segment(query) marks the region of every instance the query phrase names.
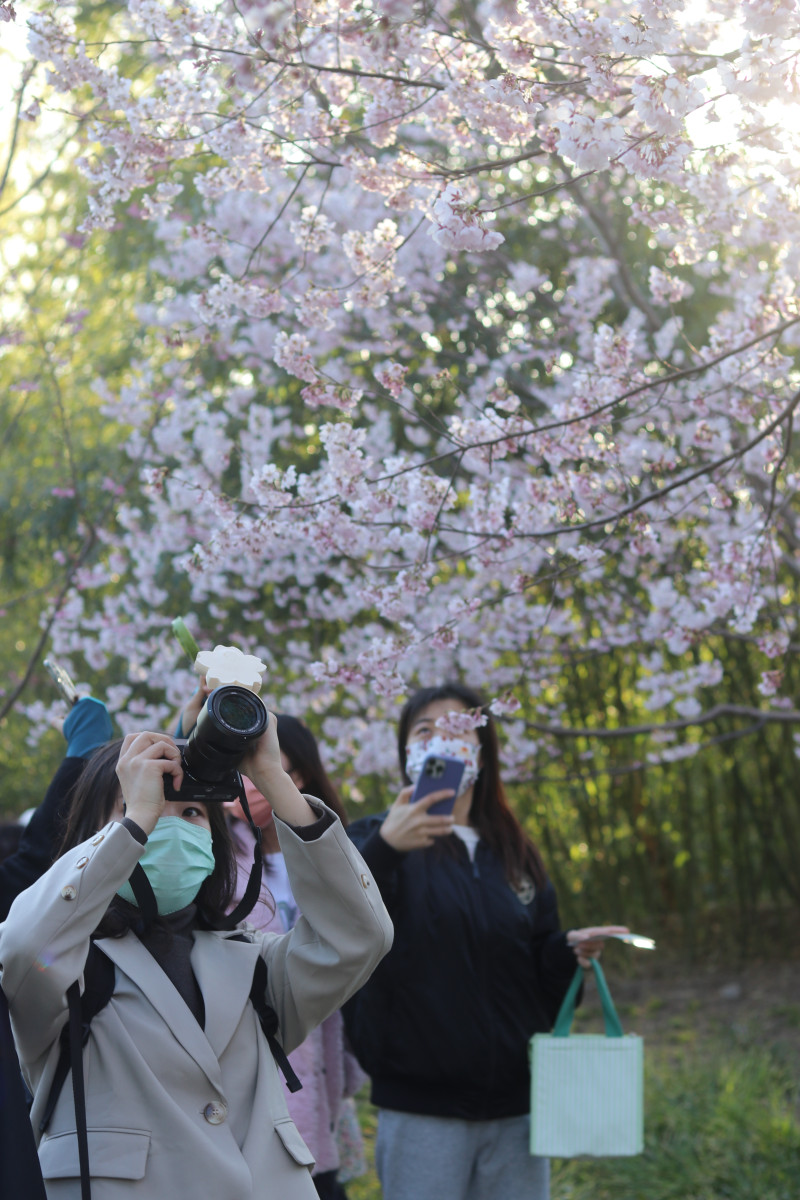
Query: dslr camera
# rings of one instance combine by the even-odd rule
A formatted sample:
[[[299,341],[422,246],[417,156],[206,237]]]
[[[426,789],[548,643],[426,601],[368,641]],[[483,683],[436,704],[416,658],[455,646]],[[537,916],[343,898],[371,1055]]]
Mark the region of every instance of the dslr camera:
[[[223,802],[236,800],[240,789],[239,765],[250,746],[262,736],[268,725],[268,713],[260,697],[248,689],[237,685],[222,685],[209,694],[188,739],[175,739],[180,750],[184,775],[180,793],[174,794],[171,775],[164,776],[165,793],[168,799],[177,798],[182,801]]]

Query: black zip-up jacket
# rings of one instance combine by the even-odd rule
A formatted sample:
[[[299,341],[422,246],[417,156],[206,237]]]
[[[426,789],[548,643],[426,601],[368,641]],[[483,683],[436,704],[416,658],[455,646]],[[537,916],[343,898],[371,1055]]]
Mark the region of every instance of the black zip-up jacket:
[[[33,814],[23,832],[17,851],[0,863],[0,921],[4,921],[15,898],[39,878],[52,864],[69,807],[72,791],[85,765],[85,759],[78,757],[68,757],[63,760],[49,786],[43,801]]]
[[[356,820],[347,830],[375,876],[395,928],[394,945],[362,990],[343,1008],[348,1035],[359,1061],[372,1080],[372,1102],[377,1106],[413,1113],[479,1120],[522,1115],[530,1110],[528,1042],[533,1033],[550,1030],[578,963],[560,928],[555,891],[550,883],[532,897],[519,897],[506,880],[501,864],[484,840],[479,842],[471,864],[465,845],[454,835],[428,849],[403,853],[392,849],[379,834],[385,814]]]
[[[0,1147],[0,1197],[23,1197],[27,1200],[45,1200],[45,1193],[11,1030],[6,999],[0,988]],[[84,766],[84,758],[66,757],[60,766],[41,805],[32,816],[23,833],[18,851],[0,864],[0,921],[5,920],[12,903],[18,894],[37,880],[52,863],[73,788]]]

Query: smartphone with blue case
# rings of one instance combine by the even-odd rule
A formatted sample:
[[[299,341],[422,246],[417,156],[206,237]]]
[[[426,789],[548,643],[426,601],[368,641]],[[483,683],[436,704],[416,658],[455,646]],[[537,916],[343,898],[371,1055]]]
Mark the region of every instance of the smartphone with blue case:
[[[464,761],[453,757],[433,754],[425,758],[420,775],[410,799],[410,804],[418,801],[438,790],[452,789],[453,795],[434,804],[426,811],[433,815],[451,815],[465,767]]]

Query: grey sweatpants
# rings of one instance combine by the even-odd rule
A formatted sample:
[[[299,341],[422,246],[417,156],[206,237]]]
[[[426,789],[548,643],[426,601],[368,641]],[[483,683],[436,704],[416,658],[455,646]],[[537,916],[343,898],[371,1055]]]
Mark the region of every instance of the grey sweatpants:
[[[529,1156],[529,1116],[479,1121],[421,1115],[380,1109],[375,1158],[384,1200],[549,1200],[549,1159]]]

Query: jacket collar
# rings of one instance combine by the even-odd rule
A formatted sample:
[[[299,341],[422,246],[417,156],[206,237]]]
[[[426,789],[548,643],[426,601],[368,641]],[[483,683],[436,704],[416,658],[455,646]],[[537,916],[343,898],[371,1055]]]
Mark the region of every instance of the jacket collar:
[[[259,943],[236,941],[235,953],[226,945],[231,936],[209,931],[195,931],[191,962],[205,1005],[205,1036],[218,1058],[223,1054],[241,1020],[242,1014],[249,1000],[255,966],[260,950]],[[225,981],[224,989],[220,989],[220,979]]]
[[[203,1071],[213,1087],[222,1095],[223,1089],[219,1060],[239,1023],[249,996],[259,946],[252,943],[237,944],[237,954],[225,950],[224,937],[212,932],[195,931],[191,962],[205,1004],[205,1029],[201,1028],[178,991],[147,949],[132,932],[128,931],[124,937],[97,939],[98,948],[112,960],[144,994],[168,1026],[172,1034]]]

